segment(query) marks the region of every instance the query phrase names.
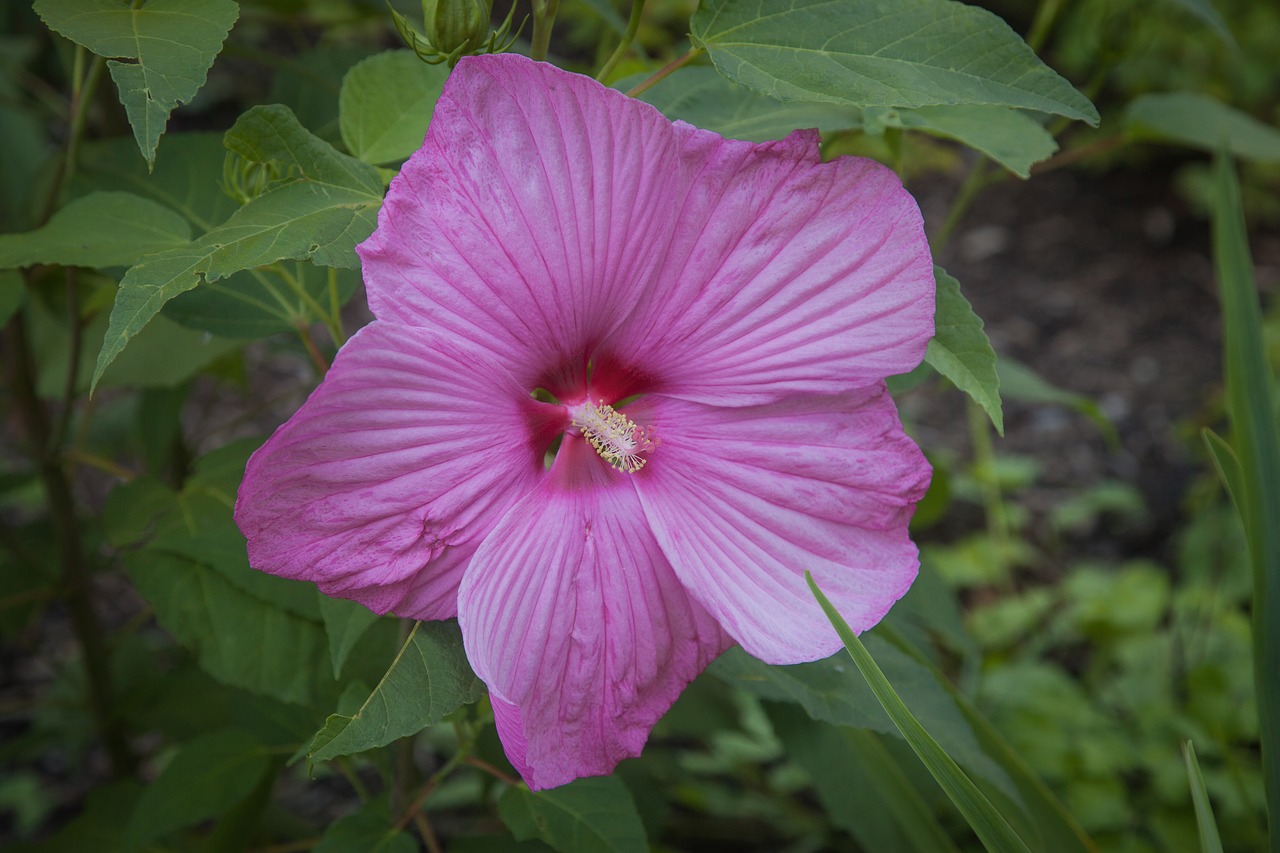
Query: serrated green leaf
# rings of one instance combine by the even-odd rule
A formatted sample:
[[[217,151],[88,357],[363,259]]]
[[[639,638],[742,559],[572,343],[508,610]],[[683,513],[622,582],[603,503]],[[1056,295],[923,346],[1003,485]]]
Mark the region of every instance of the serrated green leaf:
[[[344,79],[339,100],[339,119],[342,138],[348,150],[361,160],[376,164],[390,164],[404,159],[421,147],[434,107],[448,76],[448,69],[443,65],[427,65],[410,50],[396,50],[375,55],[360,62],[349,71]]]
[[[329,675],[327,639],[321,625],[259,599],[235,585],[210,566],[174,553],[151,548],[123,556],[125,564],[140,594],[153,606],[158,623],[194,654],[203,669],[222,682],[287,702],[311,705],[336,692]]]
[[[77,196],[99,191],[126,191],[151,200],[180,213],[202,234],[230,216],[239,206],[217,184],[226,154],[221,133],[171,133],[162,138],[155,168],[150,172],[136,154],[136,146],[132,140],[124,137],[85,143],[81,148],[76,172],[72,184],[72,193]]]
[[[914,110],[900,109],[869,108],[863,112],[863,123],[869,129],[876,125],[920,131],[955,140],[982,153],[1020,177],[1028,178],[1032,165],[1048,158],[1058,149],[1057,143],[1045,127],[1025,113],[1007,107],[986,105],[957,104],[920,107]]]
[[[982,321],[973,311],[972,306],[962,294],[958,282],[940,267],[934,266],[937,295],[935,314],[935,336],[929,343],[925,357],[927,363],[977,402],[989,416],[998,433],[1003,435],[1003,419],[999,378],[996,371],[996,356],[985,333]]]
[[[473,674],[466,659],[456,622],[419,622],[388,671],[358,712],[351,716],[333,714],[315,736],[308,750],[308,758],[313,761],[325,760],[386,745],[400,738],[415,734],[463,705],[476,701],[485,694],[483,685]]]
[[[382,198],[382,184],[375,167],[342,154],[301,126],[285,106],[252,107],[226,134],[225,146],[253,163],[271,164],[284,176],[224,222],[186,247],[148,255],[128,271],[121,283],[91,384],[94,388],[105,369],[169,300],[199,284],[284,259],[309,260],[321,265],[354,268],[359,264],[353,248],[373,231]]]
[[[848,653],[882,706],[904,738],[980,838],[986,848],[994,852],[1030,853],[1030,849],[1014,831],[1008,822],[965,774],[944,748],[938,744],[901,699],[870,653],[816,584],[807,571],[806,579],[812,592],[843,642]]]
[[[1134,100],[1126,110],[1124,123],[1126,134],[1135,139],[1151,139],[1175,143],[1206,151],[1213,152],[1225,147],[1230,154],[1256,162],[1271,163],[1280,162],[1280,129],[1267,125],[1240,111],[1206,95],[1187,92],[1144,95]]]
[[[132,265],[143,255],[188,244],[192,232],[184,217],[156,202],[125,192],[98,192],[73,200],[55,213],[44,227],[25,233],[0,235],[0,268],[26,267],[36,264],[53,264],[99,268]]]
[[[561,853],[646,853],[649,849],[644,829],[630,793],[617,777],[590,777],[579,779],[562,787],[536,792],[520,787],[508,789],[498,801],[499,817],[518,840],[539,839]]]
[[[982,9],[947,0],[869,0],[853,4],[844,0],[704,0],[691,20],[692,38],[707,50],[720,73],[749,88],[778,99],[821,101],[860,107],[919,107],[937,104],[991,104],[1039,111],[1097,123],[1099,115],[1090,102],[1050,68],[998,17]]]
[[[356,850],[365,853],[417,853],[419,846],[412,836],[393,826],[385,797],[379,797],[366,802],[357,813],[338,819],[326,829],[319,843],[312,849],[312,853],[351,853]]]
[[[173,831],[219,815],[250,794],[272,765],[263,745],[243,731],[231,729],[201,736],[183,746],[173,757],[153,783],[144,790],[130,817],[125,834],[125,848],[136,849]]]
[[[655,106],[669,118],[681,120],[727,137],[757,142],[782,138],[797,128],[816,128],[822,131],[845,129],[859,125],[858,111],[847,106],[797,101],[785,102],[754,92],[727,79],[711,67],[693,66],[680,69],[640,95],[641,99]],[[614,87],[625,91],[647,78],[643,73],[618,81]]]
[[[257,270],[238,272],[215,282],[205,281],[195,289],[182,293],[164,305],[162,315],[185,327],[226,338],[255,339],[290,330],[324,318],[316,316],[310,303],[302,299],[276,277]],[[345,305],[359,289],[360,277],[358,270],[316,266],[302,261],[293,266],[293,276],[314,302],[324,308]],[[127,358],[131,349],[127,348],[120,358]]]
[[[342,599],[337,599],[317,593],[320,612],[322,616],[329,641],[330,655],[335,680],[339,678],[343,665],[354,646],[380,617],[359,603]]]
[[[842,654],[810,663],[787,666],[771,666],[751,657],[737,647],[720,656],[707,670],[714,676],[764,699],[797,703],[816,720],[842,726],[867,729],[898,737],[902,736],[867,685]],[[969,723],[946,688],[930,670],[872,632],[865,640],[903,695],[917,708],[930,728],[953,756],[977,775],[1014,797],[1014,786],[1004,771],[983,751]]]
[[[207,73],[240,12],[234,0],[149,0],[143,4],[127,4],[112,0],[37,0],[33,8],[50,28],[100,56],[112,59],[107,65],[125,107],[139,149],[149,164],[154,163],[156,147],[172,110],[181,103],[189,102],[206,80]]]
[[[239,343],[216,338],[186,329],[162,317],[147,327],[137,336],[132,345],[106,372],[100,381],[100,387],[162,388],[171,387],[187,380],[211,362],[240,347]],[[65,316],[54,312],[40,299],[30,299],[28,307],[37,371],[37,393],[45,397],[54,397],[64,393],[71,354],[70,337]],[[95,345],[101,342],[106,331],[108,318],[105,312],[98,312],[81,334],[85,343],[80,352],[75,389],[78,394],[87,390],[95,353]],[[87,276],[81,275],[82,286]]]

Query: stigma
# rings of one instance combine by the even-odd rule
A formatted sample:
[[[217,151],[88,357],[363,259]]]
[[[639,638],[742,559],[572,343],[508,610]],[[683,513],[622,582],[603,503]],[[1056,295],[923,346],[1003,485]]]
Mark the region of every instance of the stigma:
[[[647,461],[641,454],[651,454],[660,443],[651,427],[639,427],[625,415],[602,401],[596,404],[588,402],[570,408],[571,426],[577,429],[603,459],[616,469],[632,474],[643,468]]]

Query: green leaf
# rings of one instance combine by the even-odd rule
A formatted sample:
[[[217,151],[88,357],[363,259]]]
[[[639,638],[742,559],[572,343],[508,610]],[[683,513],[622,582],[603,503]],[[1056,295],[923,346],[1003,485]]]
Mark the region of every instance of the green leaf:
[[[312,303],[328,310],[345,305],[359,288],[360,276],[358,270],[318,267],[308,262],[297,262],[292,269],[294,279],[308,295],[310,299],[303,299],[278,276],[257,270],[243,271],[214,282],[206,281],[195,289],[182,293],[164,305],[162,315],[188,328],[228,338],[253,339],[265,337],[326,319],[317,315]],[[130,345],[120,358],[127,358],[132,349]]]
[[[181,103],[189,102],[206,80],[207,73],[240,12],[234,0],[149,0],[142,4],[128,4],[112,0],[37,0],[33,8],[50,28],[102,57],[128,59],[132,62],[108,61],[107,66],[118,88],[138,146],[149,165],[154,163],[156,147],[172,110]]]
[[[366,802],[358,812],[339,819],[328,827],[318,844],[312,849],[313,853],[350,853],[355,850],[364,853],[416,853],[420,849],[412,836],[392,825],[386,797],[379,797]]]
[[[818,128],[821,132],[856,127],[859,123],[858,110],[845,106],[807,102],[784,102],[756,93],[725,78],[711,67],[691,66],[679,70],[640,95],[641,99],[655,106],[669,118],[681,120],[728,137],[757,142],[782,138],[797,128]],[[625,91],[648,77],[645,73],[617,81],[616,88]]]
[[[499,817],[518,840],[539,839],[561,853],[647,853],[649,848],[644,829],[629,791],[619,779],[611,776],[582,778],[562,787],[532,793],[524,787],[509,788],[498,801]]]
[[[231,729],[201,736],[183,746],[173,757],[153,783],[144,790],[130,817],[125,836],[125,848],[134,849],[176,830],[217,816],[251,794],[272,764],[261,743],[242,731]]]
[[[818,723],[793,706],[778,705],[770,709],[770,718],[790,760],[796,762],[811,779],[819,799],[833,824],[849,832],[865,850],[914,850],[926,853],[957,850],[929,805],[876,735],[868,730],[842,729]]]
[[[1186,740],[1182,748],[1190,785],[1193,804],[1195,811],[1200,843],[1201,853],[1222,853],[1223,849],[1205,782],[1198,763],[1193,743]]]
[[[1211,429],[1205,427],[1201,434],[1216,470],[1237,512],[1242,514],[1243,510],[1240,500],[1244,493],[1242,482],[1243,473],[1240,469],[1240,464],[1234,450],[1228,442]]]
[[[900,732],[989,850],[994,851],[1031,851],[1005,819],[920,723],[900,698],[872,656],[818,587],[807,571],[806,578],[812,592],[843,642],[846,649],[884,709]]]
[[[284,175],[219,226],[186,247],[148,255],[127,272],[120,286],[91,386],[95,386],[109,364],[170,299],[202,283],[284,259],[309,260],[322,265],[354,268],[359,264],[353,248],[374,230],[383,187],[375,167],[344,155],[303,128],[286,107],[253,107],[226,133],[225,146],[252,163],[265,164]]]
[[[946,273],[941,267],[934,266],[937,295],[935,314],[935,336],[929,343],[925,357],[927,363],[977,402],[989,416],[998,433],[1003,435],[1003,417],[1000,393],[1000,380],[996,370],[996,356],[985,333],[983,324],[961,292],[958,281]]]
[[[751,657],[737,647],[718,658],[708,670],[716,677],[764,699],[797,703],[814,719],[836,725],[867,729],[899,737],[900,733],[859,674],[839,655],[810,663],[786,666],[771,666]],[[983,750],[974,733],[946,686],[924,665],[874,633],[867,635],[867,642],[901,690],[952,755],[978,775],[1015,797],[1015,788],[1005,772]]]
[[[25,287],[22,277],[18,272],[11,270],[0,270],[0,326],[7,324],[8,320],[20,309],[25,299]]]
[[[153,201],[126,192],[98,192],[73,200],[62,208],[41,228],[25,233],[0,235],[0,268],[28,267],[37,264],[53,264],[99,268],[132,265],[143,255],[187,244],[192,236],[187,220],[176,212]]]
[[[308,758],[313,761],[325,760],[382,746],[400,738],[415,734],[465,704],[477,701],[484,693],[483,685],[472,672],[466,660],[456,622],[419,622],[388,671],[358,712],[351,716],[331,714],[324,727],[315,736],[308,750]]]
[[[1215,163],[1215,206],[1213,224],[1214,256],[1223,314],[1228,413],[1241,475],[1236,501],[1243,523],[1253,571],[1253,645],[1259,724],[1268,813],[1280,816],[1280,681],[1275,674],[1280,671],[1280,524],[1280,434],[1276,419],[1275,383],[1264,347],[1261,315],[1236,175],[1229,157],[1220,152]]]
[[[328,645],[322,626],[248,593],[211,566],[181,555],[156,549],[147,549],[123,556],[126,567],[139,592],[153,606],[158,623],[196,656],[203,669],[224,683],[289,702],[312,705],[335,691],[329,676]]]
[[[1230,154],[1252,161],[1268,163],[1280,162],[1280,129],[1264,124],[1251,116],[1208,96],[1189,92],[1144,95],[1134,100],[1127,108],[1124,121],[1125,132],[1132,138],[1165,141],[1213,152],[1225,147]]]
[[[781,100],[821,101],[859,107],[919,107],[938,104],[989,104],[1034,110],[1097,123],[1099,115],[1090,102],[1050,68],[998,17],[982,9],[947,0],[868,0],[854,4],[843,0],[704,0],[691,20],[693,43],[705,47],[719,72],[749,88]]]
[[[982,153],[1020,177],[1028,178],[1032,164],[1048,159],[1058,148],[1057,143],[1045,127],[1026,113],[1006,107],[989,105],[955,104],[922,107],[914,110],[902,109],[868,108],[864,111],[863,122],[869,131],[876,127],[892,127],[920,131],[955,140]]]
[[[1182,9],[1209,26],[1224,42],[1233,47],[1238,47],[1230,30],[1221,16],[1209,0],[1165,0],[1170,4]]]
[[[217,177],[221,175],[226,154],[221,133],[173,133],[165,136],[160,143],[157,163],[151,173],[136,155],[136,145],[125,137],[85,143],[82,147],[72,187],[73,194],[82,195],[97,191],[126,191],[151,200],[180,213],[202,234],[227,218],[239,205],[216,184]]]
[[[329,641],[330,656],[335,680],[339,678],[344,664],[355,645],[380,617],[363,606],[355,602],[342,599],[337,599],[317,593],[320,612],[322,616]]]
[[[181,327],[163,318],[159,318],[139,334],[128,351],[109,368],[100,381],[100,387],[172,387],[190,378],[211,362],[240,347],[238,343],[214,338]],[[37,393],[45,397],[57,397],[64,392],[71,354],[69,331],[64,314],[54,311],[40,299],[34,298],[28,301],[27,314],[30,321],[37,368]],[[102,340],[106,330],[108,318],[105,312],[98,312],[81,334],[86,345],[80,351],[75,389],[78,394],[87,390],[94,359],[94,345]],[[81,275],[82,286],[87,276]]]
[[[1007,399],[1038,405],[1058,405],[1073,409],[1092,420],[1103,432],[1109,443],[1118,447],[1118,438],[1114,425],[1095,402],[1083,395],[1060,388],[1052,384],[1024,364],[1006,355],[1000,357],[996,366],[1002,396]]]
[[[410,50],[395,50],[369,57],[352,68],[344,79],[339,100],[339,121],[343,141],[353,155],[369,163],[388,164],[401,161],[421,147],[434,107],[449,73],[445,65],[427,65]]]

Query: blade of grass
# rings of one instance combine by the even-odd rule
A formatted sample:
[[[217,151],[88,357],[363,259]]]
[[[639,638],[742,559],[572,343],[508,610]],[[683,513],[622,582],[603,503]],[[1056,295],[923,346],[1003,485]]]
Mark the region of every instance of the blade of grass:
[[[824,595],[810,574],[806,572],[806,580],[812,592],[843,642],[848,652],[893,723],[988,849],[1000,853],[1004,851],[1031,851],[986,797],[928,733],[898,696],[869,653],[839,613]]]
[[[1183,753],[1187,769],[1199,834],[1201,853],[1223,853],[1223,848],[1203,777],[1198,764],[1193,744],[1189,739],[1183,746]]]
[[[1237,177],[1230,157],[1220,152],[1215,162],[1215,187],[1213,233],[1214,256],[1223,313],[1228,412],[1232,430],[1232,442],[1239,465],[1240,479],[1233,492],[1245,530],[1253,573],[1253,650],[1263,767],[1271,835],[1270,850],[1280,850],[1280,735],[1280,631],[1280,437],[1277,433],[1274,384],[1263,346],[1261,314],[1253,273]]]

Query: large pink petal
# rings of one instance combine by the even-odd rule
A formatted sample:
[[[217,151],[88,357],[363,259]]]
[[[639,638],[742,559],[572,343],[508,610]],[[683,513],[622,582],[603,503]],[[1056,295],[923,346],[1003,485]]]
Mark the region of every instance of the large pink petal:
[[[608,774],[621,759],[639,754],[655,721],[667,710],[684,687],[731,642],[704,609],[690,599],[654,540],[628,476],[608,468],[580,436],[566,436],[549,479],[511,511],[486,540],[466,572],[459,595],[459,617],[469,661],[490,689],[499,732],[509,756],[532,788],[554,787],[582,776]]]
[[[343,347],[324,381],[306,404],[251,457],[238,497],[235,519],[247,538],[251,565],[280,576],[313,581],[327,594],[354,599],[375,610],[429,620],[455,615],[457,586],[473,552],[506,509],[535,488],[544,473],[543,450],[565,418],[561,409],[536,402],[518,388],[504,370],[463,342],[446,342],[426,331],[376,322],[361,330]]]
[[[641,373],[653,381],[653,391],[726,406],[761,403],[795,392],[836,393],[867,385],[916,367],[933,332],[934,280],[919,209],[893,173],[875,162],[850,156],[819,163],[816,132],[798,132],[782,141],[761,145],[725,140],[672,213],[673,240],[665,250],[664,264],[644,291],[634,313],[606,343],[596,362],[603,369]]]
[[[647,399],[649,412],[633,412],[655,426],[663,442],[634,480],[656,537],[685,587],[749,653],[769,663],[796,663],[830,655],[841,644],[806,585],[803,574],[807,569],[857,632],[873,626],[907,589],[918,571],[917,550],[907,536],[908,520],[927,487],[931,469],[916,446],[902,431],[892,400],[882,384],[836,397],[801,395],[763,406],[728,408],[712,407],[671,399]]]
[[[426,140],[392,183],[373,235],[359,248],[371,307],[379,319],[443,329],[469,338],[511,364],[521,381],[569,398],[579,390],[589,352],[630,308],[639,286],[650,279],[670,229],[671,179],[679,180],[683,167],[678,156],[680,134],[654,109],[586,78],[512,54],[462,59],[451,76],[435,109]]]

